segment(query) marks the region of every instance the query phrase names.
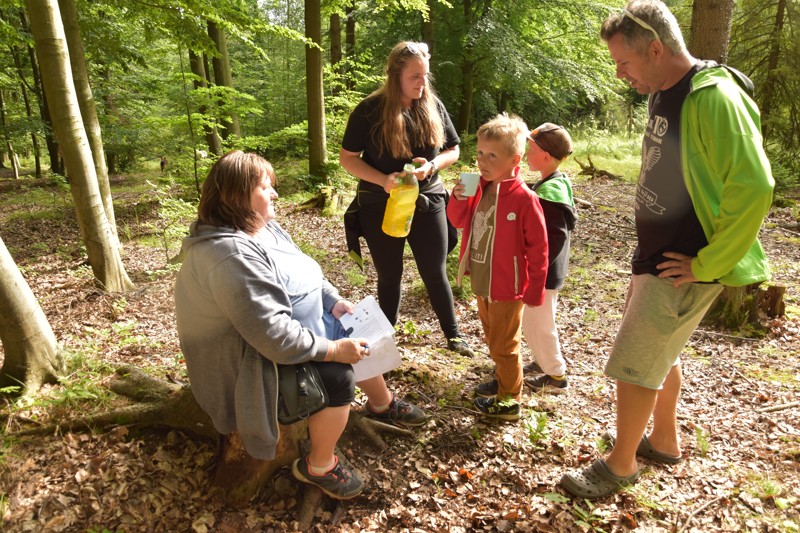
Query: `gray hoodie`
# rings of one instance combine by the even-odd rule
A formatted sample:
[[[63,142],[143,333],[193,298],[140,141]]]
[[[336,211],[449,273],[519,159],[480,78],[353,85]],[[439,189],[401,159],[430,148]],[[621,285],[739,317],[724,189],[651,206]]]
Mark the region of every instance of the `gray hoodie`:
[[[273,221],[268,225],[282,242],[310,261],[305,268],[294,271],[281,270],[274,256],[259,240],[235,229],[193,223],[183,243],[185,258],[176,282],[175,300],[178,335],[187,366],[193,393],[199,405],[211,418],[217,431],[223,434],[239,431],[248,454],[259,460],[273,459],[279,435],[277,416],[277,377],[275,363],[292,364],[312,360],[323,361],[330,341],[302,324],[316,322],[318,317],[297,316],[297,309],[330,310],[341,297],[333,286],[325,280],[318,265],[299,250],[278,224]],[[286,290],[287,281],[299,278],[319,289],[294,294]]]

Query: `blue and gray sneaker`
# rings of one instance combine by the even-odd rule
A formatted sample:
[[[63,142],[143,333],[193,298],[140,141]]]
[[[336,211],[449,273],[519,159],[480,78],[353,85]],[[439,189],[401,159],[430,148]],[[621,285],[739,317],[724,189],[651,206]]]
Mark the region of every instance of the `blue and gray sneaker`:
[[[366,417],[372,419],[389,424],[398,426],[413,427],[424,425],[428,419],[428,415],[421,409],[410,403],[400,399],[398,399],[394,394],[387,410],[379,413],[372,410],[368,401],[364,407],[364,413]]]
[[[295,478],[304,483],[315,485],[320,488],[323,492],[334,499],[345,500],[353,498],[357,496],[363,491],[364,483],[356,474],[342,465],[337,455],[334,467],[323,475],[318,476],[311,473],[308,461],[308,456],[304,455],[293,463],[292,472]]]

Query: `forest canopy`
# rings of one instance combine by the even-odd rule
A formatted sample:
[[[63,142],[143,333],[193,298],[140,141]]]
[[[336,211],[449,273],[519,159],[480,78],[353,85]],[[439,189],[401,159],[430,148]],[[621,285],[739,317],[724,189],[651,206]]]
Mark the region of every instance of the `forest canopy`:
[[[195,154],[214,154],[233,147],[256,150],[272,159],[308,155],[305,51],[312,41],[304,36],[307,5],[296,0],[184,1],[139,3],[79,0],[76,5],[84,51],[110,172],[120,172],[168,154],[173,167],[189,175]],[[574,131],[595,130],[631,133],[642,125],[643,98],[615,78],[611,60],[598,35],[600,23],[614,6],[592,1],[558,2],[492,0],[372,2],[348,0],[323,2],[318,8],[321,22],[326,144],[329,158],[335,162],[348,113],[359,100],[379,86],[386,54],[398,40],[423,40],[431,44],[434,85],[461,133],[470,132],[499,111],[515,112],[532,125],[550,120],[570,126]],[[796,156],[800,150],[800,114],[796,98],[798,83],[798,3],[792,0],[747,0],[734,5],[728,62],[753,78],[756,86],[756,98],[764,113],[766,141],[780,186],[797,172]],[[10,168],[12,153],[29,159],[53,143],[41,91],[26,11],[18,0],[0,10],[0,35],[6,45],[0,49],[2,109],[2,163]],[[692,14],[691,2],[668,2],[688,36]],[[50,168],[60,173],[56,152],[50,147]]]

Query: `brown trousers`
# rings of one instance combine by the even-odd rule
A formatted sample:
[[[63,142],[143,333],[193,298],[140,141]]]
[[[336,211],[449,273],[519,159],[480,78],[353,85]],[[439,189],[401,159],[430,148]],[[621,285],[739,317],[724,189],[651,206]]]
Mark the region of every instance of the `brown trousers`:
[[[499,384],[497,398],[503,400],[510,398],[517,401],[521,400],[522,380],[522,364],[520,352],[521,342],[521,323],[524,304],[522,300],[506,301],[491,301],[486,297],[477,296],[478,314],[483,327],[485,339],[490,355],[496,366],[496,378]]]

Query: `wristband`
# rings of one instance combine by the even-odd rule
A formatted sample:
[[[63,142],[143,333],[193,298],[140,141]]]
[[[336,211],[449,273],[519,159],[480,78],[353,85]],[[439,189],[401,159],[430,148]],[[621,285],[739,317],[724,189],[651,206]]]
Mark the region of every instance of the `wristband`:
[[[431,170],[430,176],[432,176],[438,172],[438,165],[436,162],[435,157],[434,159],[430,161],[432,168],[432,172]]]
[[[338,350],[338,345],[334,340],[333,342],[333,352],[331,357],[331,361],[334,362],[336,362],[336,357]]]

